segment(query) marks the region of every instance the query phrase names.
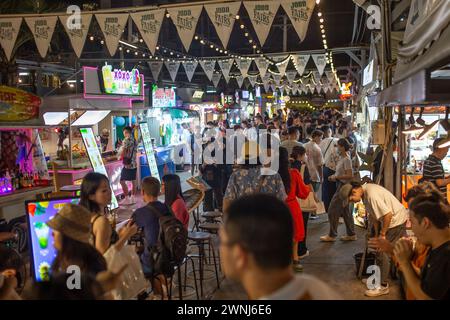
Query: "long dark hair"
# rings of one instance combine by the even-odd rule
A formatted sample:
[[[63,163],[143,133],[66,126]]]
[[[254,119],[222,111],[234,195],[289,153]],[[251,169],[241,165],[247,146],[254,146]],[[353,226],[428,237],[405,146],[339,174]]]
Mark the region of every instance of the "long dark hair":
[[[172,205],[177,199],[179,197],[183,198],[181,188],[181,183],[180,178],[178,175],[172,174],[168,174],[162,177],[162,179],[164,183],[165,197],[165,204],[170,207],[172,206]]]
[[[68,237],[61,233],[62,241],[62,245],[61,250],[59,250],[53,264],[52,268],[53,272],[66,271],[61,269],[69,265],[75,265],[79,266],[82,272],[86,272],[95,275],[100,272],[107,270],[107,264],[105,259],[92,245],[78,241]]]
[[[90,196],[95,194],[99,188],[102,181],[106,181],[109,185],[109,179],[104,175],[99,173],[91,172],[86,175],[83,179],[81,186],[80,202],[79,204],[87,209],[91,212],[96,213],[102,213],[100,206],[96,202],[89,199]]]
[[[287,194],[288,193],[290,192],[291,179],[290,177],[289,164],[289,158],[287,149],[283,147],[279,147],[279,168],[278,172],[280,175],[284,185]]]

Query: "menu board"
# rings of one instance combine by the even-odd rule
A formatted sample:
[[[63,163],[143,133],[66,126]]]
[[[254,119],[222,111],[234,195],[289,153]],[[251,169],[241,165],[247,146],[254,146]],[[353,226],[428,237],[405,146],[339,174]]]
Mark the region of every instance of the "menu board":
[[[62,199],[46,201],[27,201],[25,205],[28,225],[29,237],[31,243],[32,263],[32,272],[34,280],[39,282],[44,281],[48,281],[51,273],[51,267],[56,256],[56,251],[54,247],[54,241],[51,229],[49,227],[46,223],[56,215],[65,204],[69,203],[76,204],[80,203],[78,198],[65,198],[67,199]]]
[[[92,128],[81,128],[80,130],[84,144],[90,160],[92,167],[95,172],[103,174],[108,177],[108,175],[102,159],[101,154],[94,135]],[[117,200],[113,191],[112,197],[112,201],[110,209],[113,210],[119,207]],[[114,189],[110,186],[112,191]]]
[[[140,125],[141,133],[144,145],[144,149],[146,154],[147,160],[147,162],[149,166],[152,177],[154,177],[161,181],[158,169],[152,144],[150,134],[147,123],[140,123]]]

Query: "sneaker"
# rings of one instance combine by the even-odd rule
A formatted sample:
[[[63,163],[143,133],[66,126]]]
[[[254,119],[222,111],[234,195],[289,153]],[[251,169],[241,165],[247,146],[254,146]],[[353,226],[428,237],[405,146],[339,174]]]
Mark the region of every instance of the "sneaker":
[[[303,259],[309,256],[310,254],[309,250],[307,250],[306,253],[300,256],[299,255],[299,259]]]
[[[387,285],[385,286],[381,286],[375,289],[370,289],[365,291],[365,295],[369,297],[376,297],[389,294],[389,286]]]
[[[328,235],[324,235],[326,236],[321,236],[320,239],[320,241],[325,242],[332,242],[336,241],[336,238],[335,237],[331,237]]]
[[[303,266],[298,262],[300,261],[293,261],[293,268],[295,272],[303,272]]]
[[[346,235],[348,236],[343,236],[339,239],[342,241],[355,241],[357,240],[357,236],[356,235],[350,236]]]

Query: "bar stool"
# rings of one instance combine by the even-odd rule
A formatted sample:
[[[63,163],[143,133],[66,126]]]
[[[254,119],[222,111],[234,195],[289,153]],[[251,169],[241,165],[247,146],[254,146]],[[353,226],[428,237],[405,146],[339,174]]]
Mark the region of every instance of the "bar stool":
[[[220,221],[218,219],[223,217],[223,213],[218,211],[208,211],[201,214],[201,217],[205,219],[205,222],[210,223],[219,223]]]
[[[217,287],[220,288],[219,276],[218,274],[217,263],[215,257],[215,253],[210,233],[202,232],[189,232],[188,237],[189,240],[193,241],[198,248],[198,254],[189,254],[188,256],[191,258],[198,258],[199,263],[200,281],[200,289],[201,297],[203,297],[203,289],[204,271],[204,267],[203,260],[206,259],[205,250],[204,248],[205,244],[208,244],[210,248],[212,247],[214,266],[215,275],[217,283]],[[186,278],[187,274],[186,272],[185,276]]]
[[[199,226],[200,230],[201,230],[210,234],[213,234],[218,235],[218,232],[221,226],[219,223],[213,222],[204,222],[206,223],[201,223]],[[213,257],[215,265],[216,263],[216,259],[215,254],[214,247],[210,245],[208,249],[208,254],[209,264],[210,262],[211,254],[211,250],[213,253]],[[219,269],[221,270],[220,257],[220,252],[218,252]],[[211,244],[212,242],[212,238],[210,242]]]
[[[183,290],[186,294],[186,288],[190,288],[194,289],[194,287],[190,286],[187,285],[187,266],[189,261],[191,261],[194,278],[195,292],[198,300],[200,299],[197,284],[197,280],[195,266],[193,258],[187,255],[179,265],[175,265],[175,270],[177,273],[177,283],[179,296],[179,300],[183,300]],[[181,280],[182,278],[181,272],[181,269],[183,265],[185,266],[185,270],[184,285]],[[169,295],[169,299],[173,298],[172,297],[172,283],[170,283]]]

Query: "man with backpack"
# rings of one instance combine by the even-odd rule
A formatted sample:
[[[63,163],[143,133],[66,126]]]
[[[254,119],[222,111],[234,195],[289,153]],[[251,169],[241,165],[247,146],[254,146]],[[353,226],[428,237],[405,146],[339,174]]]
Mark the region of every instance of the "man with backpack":
[[[187,232],[180,221],[177,219],[168,206],[158,200],[161,186],[159,180],[153,177],[145,177],[142,182],[142,193],[143,199],[146,205],[136,210],[132,215],[132,219],[138,227],[143,229],[144,239],[144,250],[141,256],[141,261],[145,276],[152,279],[152,285],[157,295],[157,287],[153,280],[158,280],[160,285],[163,283],[159,275],[163,274],[167,277],[172,277],[174,270],[174,266],[180,263],[185,256],[187,241]]]

